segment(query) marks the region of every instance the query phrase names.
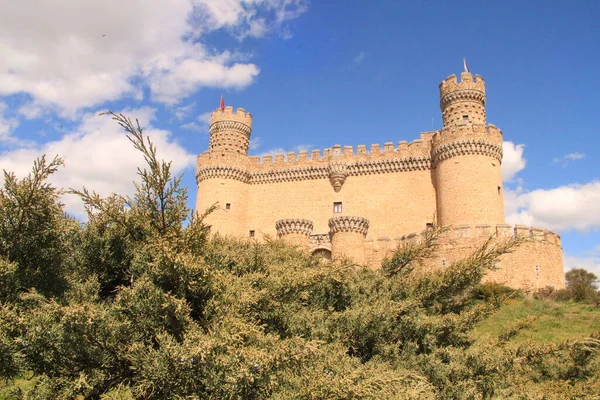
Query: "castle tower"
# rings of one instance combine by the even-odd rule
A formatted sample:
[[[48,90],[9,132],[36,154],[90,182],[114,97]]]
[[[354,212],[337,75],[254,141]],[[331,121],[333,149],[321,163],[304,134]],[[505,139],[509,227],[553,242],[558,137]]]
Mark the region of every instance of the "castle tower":
[[[503,192],[501,174],[502,146],[502,132],[493,125],[486,126],[485,109],[485,85],[483,79],[477,74],[474,79],[470,72],[462,72],[460,83],[454,74],[445,79],[440,85],[440,103],[444,127],[435,134],[432,141],[432,159],[434,171],[438,220],[441,225],[462,224],[491,224],[504,223]]]
[[[252,127],[252,118],[251,114],[246,112],[243,108],[238,108],[235,113],[232,106],[228,106],[223,109],[216,109],[211,115],[211,122],[209,130],[210,137],[209,150],[216,157],[223,157],[229,154],[234,154],[247,155],[250,139]]]
[[[369,226],[369,220],[361,217],[351,216],[340,216],[329,219],[328,223],[330,231],[332,254],[333,259],[344,257],[348,257],[354,260],[357,264],[362,265],[366,264],[366,259],[365,238],[367,234]]]
[[[206,223],[211,226],[213,231],[225,235],[244,237],[252,236],[253,232],[248,231],[247,217],[249,176],[247,168],[247,154],[252,127],[252,116],[240,107],[234,112],[233,107],[229,106],[215,110],[211,115],[211,122],[209,130],[210,138],[208,151],[200,155],[197,160],[196,179],[198,187],[196,205],[196,210],[200,214],[217,202],[218,209],[206,217]]]
[[[457,82],[457,75],[451,75],[447,78],[439,85],[440,93],[440,107],[442,112],[443,124],[444,127],[462,123],[486,124],[485,104],[486,100],[485,93],[485,82],[481,76],[475,74],[475,80],[470,72],[463,72],[461,75],[461,83]]]
[[[305,219],[284,219],[276,221],[276,229],[278,237],[285,241],[286,243],[307,248],[310,242],[310,235],[313,229],[313,222]]]

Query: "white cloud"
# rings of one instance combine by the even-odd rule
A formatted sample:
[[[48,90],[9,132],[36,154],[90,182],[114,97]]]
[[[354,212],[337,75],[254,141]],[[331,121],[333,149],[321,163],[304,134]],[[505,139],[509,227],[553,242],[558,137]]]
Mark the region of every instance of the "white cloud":
[[[577,230],[582,232],[600,228],[600,181],[594,181],[584,184],[573,184],[550,189],[541,189],[525,192],[520,188],[514,191],[505,189],[505,207],[507,223],[520,223],[548,227],[557,231]]]
[[[503,154],[501,172],[502,170],[502,178],[503,182],[509,182],[513,181],[517,173],[524,169],[526,165],[526,160],[523,156],[525,144],[515,144],[509,141],[505,141],[503,144]]]
[[[573,152],[575,153],[570,153],[565,155],[561,157],[557,157],[553,159],[553,163],[560,164],[561,164],[562,167],[566,167],[573,161],[584,159],[586,156],[585,154],[577,152]]]
[[[14,140],[14,138],[10,136],[12,132],[19,124],[17,119],[5,116],[6,110],[7,112],[7,107],[5,103],[0,102],[0,142],[9,142]]]
[[[212,112],[206,112],[201,114],[197,117],[197,121],[194,121],[181,125],[180,128],[193,131],[200,132],[208,132],[210,123],[211,117]]]
[[[104,196],[114,193],[131,196],[134,192],[133,180],[138,180],[136,167],[145,165],[141,153],[134,149],[117,123],[108,117],[90,113],[84,116],[80,125],[57,141],[49,142],[34,148],[14,150],[0,154],[0,163],[3,169],[15,172],[20,178],[30,171],[34,159],[45,153],[49,159],[59,154],[65,161],[65,166],[51,177],[51,182],[58,187],[79,189],[86,187]],[[154,119],[154,110],[149,108],[141,108],[134,110],[125,110],[124,114],[133,118],[138,118],[141,124],[146,126],[145,132],[157,146],[159,159],[172,160],[174,173],[179,173],[184,169],[194,164],[195,157],[172,140],[170,132],[153,128],[148,123]],[[84,207],[76,195],[65,195],[62,200],[65,204],[67,211],[79,217],[84,217]]]
[[[356,66],[357,65],[361,64],[364,60],[366,56],[366,52],[362,51],[360,53],[353,58],[353,62]]]
[[[252,150],[258,149],[260,146],[262,141],[261,137],[251,137],[249,145],[249,149]]]
[[[306,2],[301,0],[172,0],[167,3],[159,0],[101,1],[57,0],[49,1],[22,0],[5,2],[0,13],[0,97],[24,92],[31,100],[20,107],[20,112],[28,118],[38,117],[42,112],[59,112],[62,116],[77,117],[82,109],[94,107],[104,102],[129,97],[140,99],[145,88],[150,88],[153,99],[172,104],[202,87],[242,88],[252,83],[259,71],[258,67],[225,50],[216,50],[200,44],[198,40],[206,32],[224,27],[232,30],[236,35],[247,31],[247,35],[259,37],[270,31],[286,29],[285,22],[297,17],[306,10]]]
[[[566,254],[564,254],[563,261],[564,261],[565,271],[575,268],[583,268],[590,272],[594,273],[596,276],[600,277],[600,251],[597,247],[596,249],[584,254],[577,256]]]

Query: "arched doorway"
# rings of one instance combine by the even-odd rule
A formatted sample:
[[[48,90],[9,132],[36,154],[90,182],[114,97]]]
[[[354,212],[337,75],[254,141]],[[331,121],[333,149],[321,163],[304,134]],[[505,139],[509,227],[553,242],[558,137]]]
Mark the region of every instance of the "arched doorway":
[[[329,249],[323,248],[317,248],[312,252],[313,256],[326,260],[331,260],[331,252]]]

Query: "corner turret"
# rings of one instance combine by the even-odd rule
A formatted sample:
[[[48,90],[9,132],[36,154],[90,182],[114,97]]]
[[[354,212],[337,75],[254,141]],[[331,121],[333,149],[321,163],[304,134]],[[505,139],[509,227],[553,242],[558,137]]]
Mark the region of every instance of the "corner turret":
[[[460,125],[472,123],[486,124],[485,104],[486,100],[485,89],[485,83],[482,77],[478,75],[473,76],[470,72],[463,72],[461,75],[461,82],[458,82],[455,74],[451,75],[439,84],[440,98],[440,106],[442,113],[444,127],[455,125]]]

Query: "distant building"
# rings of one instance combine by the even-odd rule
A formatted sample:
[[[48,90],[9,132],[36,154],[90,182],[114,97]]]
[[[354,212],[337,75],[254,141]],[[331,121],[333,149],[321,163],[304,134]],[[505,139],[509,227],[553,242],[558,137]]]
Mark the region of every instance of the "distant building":
[[[328,258],[346,256],[375,269],[399,245],[420,239],[421,232],[434,222],[451,228],[444,236],[439,256],[430,264],[442,268],[450,262],[468,254],[488,237],[530,236],[532,240],[501,259],[498,270],[489,273],[485,279],[528,290],[549,286],[564,287],[564,277],[560,237],[555,232],[535,227],[505,225],[501,171],[503,133],[493,125],[486,124],[484,79],[465,71],[459,82],[453,74],[439,85],[443,129],[421,133],[420,138],[410,143],[401,140],[396,146],[393,142],[356,147],[336,145],[323,151],[301,152],[259,157],[247,156],[252,127],[252,115],[241,108],[224,107],[212,112],[209,149],[198,157],[196,175],[198,188],[197,211],[202,211],[218,201],[219,209],[207,218],[213,230],[222,234],[262,239],[264,235],[276,236]],[[345,118],[338,114],[332,118]]]

